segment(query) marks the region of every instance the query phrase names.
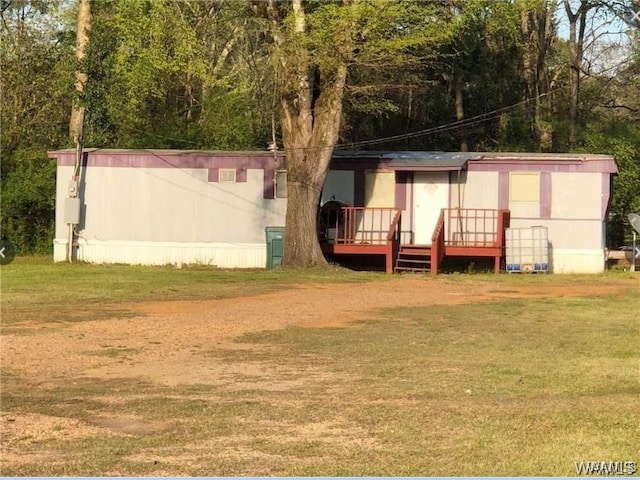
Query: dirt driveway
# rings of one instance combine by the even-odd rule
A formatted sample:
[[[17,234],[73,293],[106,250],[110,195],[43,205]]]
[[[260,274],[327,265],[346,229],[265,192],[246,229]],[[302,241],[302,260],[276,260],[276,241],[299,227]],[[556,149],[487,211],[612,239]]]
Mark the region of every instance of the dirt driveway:
[[[238,342],[237,337],[245,333],[294,327],[311,328],[348,327],[356,321],[380,318],[382,310],[396,307],[456,304],[509,298],[606,295],[637,284],[632,280],[611,280],[568,285],[564,282],[519,282],[398,276],[382,282],[365,283],[303,285],[273,293],[226,299],[198,301],[166,301],[112,305],[113,312],[133,311],[133,316],[104,318],[104,304],[99,318],[93,320],[61,322],[33,318],[13,325],[0,336],[3,373],[12,375],[3,386],[3,391],[10,392],[12,388],[37,392],[78,383],[126,379],[168,387],[184,385],[209,385],[214,392],[218,387],[249,388],[244,384],[238,385],[238,378],[257,378],[250,387],[270,391],[286,390],[298,386],[290,383],[328,374],[312,366],[284,379],[259,362],[216,362],[210,353],[230,350],[263,348],[254,344]],[[52,442],[103,436],[145,435],[168,428],[167,424],[132,415],[106,416],[98,412],[85,420],[23,412],[11,411],[0,414],[0,454],[2,468],[11,471],[23,465],[44,465],[62,461],[41,445]],[[239,446],[214,444],[212,450],[239,449],[231,456],[244,457],[249,454]],[[106,390],[99,400],[114,404],[123,400],[117,395]],[[159,465],[153,472],[155,476],[185,474],[183,470],[164,470]],[[346,442],[361,441],[360,437],[353,439],[353,425],[339,436]],[[335,425],[325,425],[330,431],[331,442],[336,443]],[[320,432],[315,430],[299,433],[317,439]],[[126,475],[127,471],[100,472],[109,475]]]
[[[422,306],[483,301],[502,298],[565,296],[588,296],[612,293],[621,286],[614,282],[569,286],[514,285],[489,282],[458,282],[413,276],[399,276],[389,281],[360,284],[325,284],[309,285],[256,296],[205,301],[176,301],[115,305],[113,309],[140,312],[139,316],[70,323],[25,322],[19,326],[23,333],[16,335],[10,334],[1,336],[2,367],[42,387],[53,386],[70,378],[138,378],[166,385],[197,383],[212,383],[220,373],[207,357],[200,353],[215,348],[241,348],[231,339],[247,332],[280,329],[290,326],[303,327],[322,327],[343,326],[353,321],[376,318],[380,309],[404,306]]]

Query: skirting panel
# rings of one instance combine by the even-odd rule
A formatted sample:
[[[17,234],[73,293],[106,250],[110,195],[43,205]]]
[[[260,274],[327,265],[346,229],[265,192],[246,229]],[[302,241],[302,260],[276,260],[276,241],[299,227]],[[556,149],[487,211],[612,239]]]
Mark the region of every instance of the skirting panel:
[[[215,266],[221,268],[266,268],[266,244],[189,243],[185,242],[145,242],[123,241],[85,241],[81,239],[77,251],[77,260],[89,263],[108,264],[163,265],[174,265],[178,266],[192,264]],[[67,253],[67,241],[63,239],[54,239],[54,261],[65,261]]]
[[[605,269],[605,263],[606,259],[604,250],[582,250],[558,249],[552,248],[552,266],[551,271],[554,273],[568,273],[585,274],[602,273]]]

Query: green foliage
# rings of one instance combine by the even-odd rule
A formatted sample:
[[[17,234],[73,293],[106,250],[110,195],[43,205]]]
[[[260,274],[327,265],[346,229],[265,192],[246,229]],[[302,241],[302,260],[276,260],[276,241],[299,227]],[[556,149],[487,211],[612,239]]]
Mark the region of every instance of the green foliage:
[[[208,93],[207,97],[203,99],[204,105],[208,113],[201,121],[200,128],[202,138],[201,142],[207,145],[214,145],[219,149],[251,149],[257,146],[265,148],[269,137],[269,132],[266,124],[260,124],[259,119],[254,113],[260,109],[259,103],[253,94],[251,87],[239,85],[235,87],[221,87],[212,88]]]
[[[528,151],[538,148],[525,107],[511,108],[522,101],[526,91],[522,62],[528,44],[521,31],[521,12],[541,10],[550,0],[448,0],[429,2],[412,0],[347,2],[311,0],[304,3],[309,33],[288,44],[289,53],[309,52],[312,77],[329,77],[339,62],[348,61],[348,75],[342,122],[341,143],[358,142],[423,130],[435,132],[371,146],[378,149],[459,150],[462,132],[466,135],[470,149]],[[103,0],[93,2],[89,54],[82,68],[89,74],[88,88],[80,100],[86,108],[85,143],[89,147],[150,148],[263,149],[271,139],[272,119],[278,118],[280,102],[276,97],[276,67],[280,58],[273,53],[271,25],[250,10],[246,0],[186,0],[178,2],[159,0]],[[51,0],[2,1],[0,64],[2,183],[2,235],[10,237],[21,254],[51,249],[55,176],[53,162],[46,159],[46,151],[69,146],[68,127],[71,104],[75,96],[75,2]],[[636,55],[610,77],[605,73],[583,77],[578,134],[582,152],[615,154],[620,171],[613,184],[609,246],[618,246],[629,234],[626,214],[640,211],[638,95],[640,60]],[[545,69],[555,86],[545,114],[537,119],[537,125],[553,133],[553,151],[566,151],[568,144],[569,51],[566,42],[558,38],[544,59]],[[497,111],[462,130],[450,125],[456,121],[455,80],[461,78],[465,119]],[[283,14],[285,30],[294,26],[289,3],[277,2],[275,8]],[[253,2],[252,9],[265,8],[265,2]]]
[[[364,3],[361,7],[360,29],[355,38],[354,59],[350,67],[346,101],[346,112],[345,131],[356,141],[382,136],[381,130],[388,134],[394,134],[397,128],[408,127],[411,122],[404,122],[408,95],[415,102],[414,107],[422,104],[424,97],[430,94],[434,80],[429,74],[429,68],[436,63],[442,66],[441,62],[449,60],[442,52],[442,45],[452,40],[456,33],[447,8],[436,3],[404,1],[400,2]],[[421,109],[415,109],[418,116],[426,112]]]
[[[619,173],[614,179],[609,221],[607,244],[612,248],[616,248],[628,241],[631,235],[631,228],[627,219],[628,213],[640,213],[640,130],[635,125],[613,119],[607,121],[591,124],[585,134],[585,144],[582,150],[591,153],[602,153],[615,156],[618,165]]]
[[[54,7],[57,2],[37,2],[31,7],[25,6],[20,9],[14,7],[3,13],[4,21],[0,30],[0,78],[2,85],[0,92],[2,104],[0,119],[2,126],[0,131],[3,156],[3,169],[7,168],[5,161],[11,162],[10,157],[18,149],[23,147],[30,148],[36,145],[58,145],[66,141],[68,125],[68,113],[73,87],[73,66],[72,45],[58,23],[63,11]],[[45,9],[45,4],[49,5],[46,10],[47,15],[41,14],[41,9]]]
[[[178,99],[184,95],[190,78],[196,83],[201,77],[204,69],[203,56],[199,54],[194,31],[180,11],[181,5],[177,2],[166,2],[151,0],[128,0],[112,2],[102,2],[95,5],[87,67],[90,80],[85,103],[92,122],[88,125],[97,127],[95,133],[89,127],[87,139],[123,146],[132,146],[140,143],[136,139],[142,131],[147,133],[167,123],[175,123],[176,117],[180,117],[186,104]]]
[[[440,127],[456,121],[454,84],[457,78],[462,80],[465,115],[466,119],[520,102],[522,91],[522,79],[519,72],[522,47],[519,37],[519,11],[515,3],[486,0],[441,2],[438,6],[429,2],[412,6],[415,11],[422,11],[421,41],[407,49],[415,61],[396,69],[390,68],[379,69],[368,68],[373,62],[362,67],[356,64],[353,69],[347,102],[345,135],[354,142]],[[522,128],[522,111],[515,110],[480,121],[466,128],[471,148],[482,150],[501,148],[526,150],[531,142],[531,132]],[[448,128],[423,136],[401,141],[384,143],[384,148],[393,149],[458,150],[460,146],[459,129]],[[373,84],[368,89],[364,85],[367,81]]]
[[[52,247],[54,224],[55,198],[55,162],[43,156],[41,148],[18,150],[13,158],[15,162],[12,170],[7,173],[2,186],[2,238],[9,240],[18,254],[51,253]]]
[[[246,51],[249,35],[243,15],[244,3],[228,2],[218,8],[201,1],[166,2],[159,0],[121,0],[96,3],[91,34],[91,43],[87,67],[90,80],[85,100],[88,111],[87,142],[94,146],[145,148],[155,147],[235,149],[264,147],[270,118],[253,113],[265,109],[262,99],[269,101],[270,97],[257,87],[252,72],[261,66],[246,63],[252,58],[237,53]]]
[[[1,229],[2,237],[11,241],[18,254],[51,252],[52,247],[55,192],[55,164],[47,158],[47,150],[65,146],[68,141],[68,126],[73,87],[73,44],[63,22],[67,11],[58,1],[12,2],[3,13],[3,21],[1,29],[0,70],[2,108],[0,112],[0,144],[2,151],[1,195],[2,207]]]

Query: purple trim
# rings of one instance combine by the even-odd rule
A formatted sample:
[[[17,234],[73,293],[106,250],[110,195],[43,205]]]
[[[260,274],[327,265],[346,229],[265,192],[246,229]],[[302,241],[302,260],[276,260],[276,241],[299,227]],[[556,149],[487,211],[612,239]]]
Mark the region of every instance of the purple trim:
[[[409,201],[410,209],[409,213],[410,217],[410,226],[409,230],[412,236],[411,240],[413,243],[414,222],[414,211],[415,207],[414,200],[414,186],[415,182],[414,177],[414,173],[409,171],[407,180],[409,184],[409,194],[410,196]]]
[[[552,187],[551,172],[541,172],[540,177],[540,219],[547,219],[551,218],[551,209]]]
[[[284,152],[278,152],[276,158],[270,152],[240,152],[165,150],[129,150],[107,149],[84,149],[88,159],[88,166],[164,168],[170,167],[187,168],[231,168],[238,165],[242,168],[260,169],[267,165],[284,162]],[[517,170],[571,172],[576,171],[618,173],[614,157],[603,155],[541,154],[523,153],[489,153],[477,154],[482,156],[481,160],[471,159],[467,162],[467,168],[472,171],[519,171]],[[372,155],[372,157],[333,157],[330,169],[339,170],[387,169],[392,158],[380,158]],[[74,166],[75,150],[68,149],[48,152],[49,157],[57,159],[59,166]],[[441,171],[446,169],[425,166],[416,168],[428,171],[433,169]],[[394,167],[398,169],[416,170],[408,167]]]
[[[462,170],[457,171],[448,171],[449,195],[449,201],[448,208],[458,207],[462,208],[464,204],[464,191],[460,187],[467,184],[466,172]],[[453,190],[453,186],[455,186],[457,190],[454,196]],[[460,200],[461,205],[458,205],[458,199]]]
[[[235,168],[239,170],[256,169],[261,169],[272,166],[280,159],[274,159],[273,155],[261,153],[257,154],[243,154],[233,155],[226,152],[222,154],[213,154],[207,155],[205,151],[198,154],[181,154],[143,150],[137,151],[119,151],[97,150],[85,152],[88,167],[134,168]],[[67,151],[61,152],[50,152],[49,157],[57,159],[58,166],[73,166],[75,162],[75,153]]]
[[[354,206],[364,206],[365,202],[365,170],[354,170]]]
[[[387,168],[397,171],[406,171],[429,172],[446,172],[461,171],[465,169],[464,167],[451,167],[423,166],[391,166]]]
[[[611,183],[612,180],[609,174],[604,173],[602,177],[602,196],[601,194],[602,201],[601,214],[601,218],[604,222],[607,219],[609,210],[610,203]]]
[[[509,207],[510,180],[509,172],[507,171],[500,171],[498,174],[498,209],[508,209]]]
[[[247,168],[235,168],[236,174],[236,183],[247,183]],[[208,182],[213,183],[219,182],[219,173],[220,167],[208,168]],[[230,168],[228,167],[222,167],[225,168]]]
[[[407,189],[408,177],[408,172],[396,172],[395,177],[396,177],[395,184],[395,208],[405,210],[406,208]]]
[[[270,168],[264,168],[263,195],[263,199],[275,199],[275,182],[276,168],[272,167]]]
[[[241,183],[247,182],[247,169],[264,170],[263,199],[273,199],[275,194],[274,183],[276,164],[284,164],[282,155],[275,157],[271,154],[244,152],[235,153],[231,152],[218,153],[167,151],[137,150],[89,150],[84,153],[84,167],[129,168],[174,168],[207,169],[208,182],[219,182],[219,168],[231,168],[236,169],[236,182]],[[75,151],[66,151],[49,152],[49,157],[57,159],[58,166],[73,166],[75,162]]]

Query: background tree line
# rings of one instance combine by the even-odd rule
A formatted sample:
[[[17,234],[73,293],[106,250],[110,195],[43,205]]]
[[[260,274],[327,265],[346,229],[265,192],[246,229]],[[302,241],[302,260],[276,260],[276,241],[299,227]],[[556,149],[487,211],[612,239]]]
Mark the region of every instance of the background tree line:
[[[79,65],[76,55],[77,2],[53,0],[1,0],[0,74],[2,83],[1,139],[2,234],[23,254],[48,252],[52,249],[55,191],[55,163],[46,157],[47,150],[72,147],[68,129],[72,102],[79,101],[86,109],[84,140],[86,147],[263,150],[270,143],[295,145],[306,129],[297,122],[304,102],[325,130],[336,118],[322,117],[324,111],[339,117],[333,143],[339,148],[402,150],[476,150],[609,153],[616,156],[621,174],[614,181],[609,243],[612,248],[624,243],[627,213],[640,210],[640,49],[638,45],[640,0],[356,0],[346,1],[294,0],[290,2],[235,0],[92,0],[88,55]],[[88,75],[87,87],[80,98],[73,87],[78,68]],[[297,89],[304,82],[304,96]]]

